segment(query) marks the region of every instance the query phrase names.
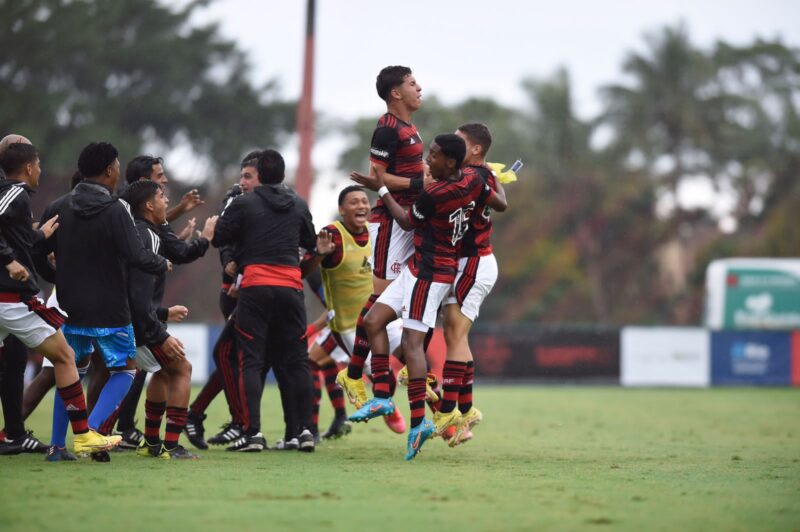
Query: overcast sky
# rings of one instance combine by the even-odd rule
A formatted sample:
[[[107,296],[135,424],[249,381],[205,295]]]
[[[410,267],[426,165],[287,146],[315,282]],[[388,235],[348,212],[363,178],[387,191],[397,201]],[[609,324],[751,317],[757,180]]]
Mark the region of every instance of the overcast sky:
[[[580,0],[522,1],[502,0],[407,0],[390,2],[377,0],[317,0],[316,57],[314,107],[327,116],[346,118],[380,115],[386,109],[375,93],[374,82],[377,72],[388,64],[410,65],[423,89],[423,96],[434,94],[447,103],[456,103],[470,96],[490,96],[508,105],[525,105],[519,85],[524,77],[548,77],[560,66],[566,66],[572,78],[577,112],[586,118],[601,109],[597,89],[604,84],[620,81],[622,61],[629,50],[644,50],[644,34],[684,21],[695,44],[709,47],[719,38],[738,45],[750,42],[757,36],[767,38],[782,37],[787,44],[800,46],[800,0],[681,0],[659,1],[614,0],[607,2]],[[306,1],[300,0],[219,0],[197,15],[197,22],[219,21],[224,35],[237,41],[252,60],[254,81],[278,80],[285,98],[300,97]],[[331,139],[314,151],[315,167],[331,169],[341,142]],[[297,159],[291,147],[285,147],[288,164]]]

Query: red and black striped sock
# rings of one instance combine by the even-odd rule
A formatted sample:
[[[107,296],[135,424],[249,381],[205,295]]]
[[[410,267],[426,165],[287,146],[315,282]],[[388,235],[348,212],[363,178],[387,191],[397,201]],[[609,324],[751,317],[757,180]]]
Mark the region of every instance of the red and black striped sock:
[[[408,388],[408,398],[410,406],[410,411],[411,419],[410,424],[412,428],[416,427],[423,421],[425,412],[425,401],[426,379],[422,378],[418,378],[416,379],[409,379]]]
[[[166,402],[153,402],[146,399],[145,404],[145,428],[144,433],[145,437],[149,443],[156,443],[160,438],[160,428],[163,416],[166,409]]]
[[[186,424],[188,413],[188,409],[186,408],[171,406],[167,406],[166,411],[166,424],[164,444],[166,449],[173,449],[178,445],[178,441],[181,433]]]
[[[362,310],[358,318],[356,328],[356,335],[353,350],[350,361],[348,365],[348,377],[352,379],[358,379],[362,378],[364,365],[369,354],[370,348],[368,337],[364,324],[364,318],[377,300],[380,295],[372,294],[367,301]]]
[[[78,380],[72,384],[61,388],[57,388],[58,393],[64,404],[74,434],[82,434],[89,431],[87,409],[84,395],[80,380]]]
[[[321,399],[321,387],[320,378],[321,374],[320,367],[317,363],[309,359],[308,362],[309,369],[312,377],[313,390],[312,401],[312,424],[317,427],[318,424]]]
[[[343,390],[341,388],[336,382],[336,378],[338,371],[338,366],[333,362],[321,367],[324,378],[327,393],[337,416],[342,416],[346,414]]]
[[[460,412],[464,414],[468,412],[472,406],[473,399],[472,398],[472,390],[474,379],[474,361],[468,361],[463,377],[462,384],[459,394],[458,403]]]
[[[391,371],[388,354],[380,354],[372,353],[371,365],[373,382],[373,395],[377,398],[391,398]]]
[[[446,360],[444,365],[442,382],[443,392],[440,410],[444,413],[452,412],[455,408],[458,400],[463,381],[463,377],[468,363],[459,361]]]
[[[98,428],[98,432],[103,435],[110,435],[119,417],[121,409],[121,405],[115,409],[112,413]]]
[[[205,412],[211,402],[223,389],[223,383],[221,374],[219,370],[215,369],[202,389],[190,407],[192,413],[198,416],[202,416]]]

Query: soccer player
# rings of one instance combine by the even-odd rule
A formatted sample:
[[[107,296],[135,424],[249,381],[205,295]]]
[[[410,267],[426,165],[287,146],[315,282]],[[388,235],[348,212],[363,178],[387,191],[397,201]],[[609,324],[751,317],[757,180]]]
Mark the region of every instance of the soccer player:
[[[113,413],[127,393],[136,372],[134,360],[136,349],[127,292],[128,267],[137,268],[152,274],[161,274],[171,267],[168,261],[144,248],[140,240],[127,204],[111,195],[121,175],[117,149],[108,142],[94,142],[83,148],[78,161],[78,169],[85,178],[70,193],[59,198],[46,209],[44,219],[57,215],[60,226],[46,243],[44,254],[54,253],[56,261],[55,279],[60,307],[69,315],[63,328],[65,337],[75,352],[76,360],[81,361],[93,351],[93,342],[98,344],[110,375],[89,418],[89,426],[96,429]],[[63,418],[67,412],[57,396],[54,414],[53,446],[63,447],[65,432]]]
[[[305,267],[313,269],[318,263],[321,267],[325,303],[329,311],[333,311],[333,319],[327,324],[336,343],[348,356],[353,352],[358,317],[365,303],[372,293],[372,249],[368,227],[369,200],[362,186],[349,186],[341,191],[338,198],[340,220],[328,225],[323,230],[331,237],[334,250],[330,255],[316,257]],[[330,394],[337,372],[336,360],[325,354],[324,349],[312,349],[310,356],[313,363],[318,366],[325,379]],[[338,399],[339,390],[334,390],[336,415],[325,437],[332,437],[348,430],[344,405]],[[400,433],[405,432],[405,422],[397,410],[390,418],[389,427]],[[396,347],[399,343],[399,335],[395,334],[393,339]]]
[[[237,272],[236,256],[237,246],[228,245],[219,248],[220,261],[222,266],[222,282],[219,298],[220,309],[226,322],[225,326],[213,349],[213,355],[216,367],[191,405],[185,431],[187,437],[194,446],[201,449],[208,449],[208,443],[215,445],[229,444],[241,437],[244,421],[241,407],[240,378],[240,362],[235,343],[235,334],[233,323],[230,319],[237,302],[235,283]],[[238,183],[232,186],[225,198],[220,209],[220,215],[236,197],[250,192],[259,185],[257,163],[260,150],[254,150],[245,155],[240,164],[240,177]],[[205,411],[220,391],[224,391],[231,416],[231,421],[223,425],[222,430],[206,442],[204,438],[205,430],[203,423],[206,417]]]
[[[46,445],[33,436],[32,431],[26,431],[24,425],[25,416],[23,412],[24,377],[28,351],[25,345],[12,335],[6,338],[0,351],[0,397],[5,425],[0,434],[0,455],[9,455],[23,453],[44,453],[48,450]],[[31,144],[29,140],[21,135],[11,134],[0,140],[0,154],[10,145],[18,143]],[[0,165],[0,179],[5,179],[5,175]]]
[[[386,102],[387,112],[379,119],[371,141],[370,154],[370,176],[352,172],[351,177],[360,184],[372,187],[376,178],[386,185],[396,203],[403,207],[412,205],[424,186],[423,144],[416,127],[412,122],[412,114],[421,107],[421,88],[409,67],[389,66],[381,70],[376,79],[377,95]],[[359,409],[368,399],[362,379],[364,365],[371,348],[363,322],[364,317],[382,292],[403,270],[414,249],[412,232],[403,229],[390,215],[384,199],[379,198],[371,212],[369,223],[369,230],[373,248],[373,292],[364,306],[357,322],[355,343],[348,368],[338,374],[337,381],[348,396],[349,400]],[[379,371],[383,371],[383,361],[379,361]]]
[[[106,451],[118,444],[119,437],[103,437],[88,427],[85,399],[76,367],[74,353],[59,328],[64,322],[64,316],[55,309],[47,307],[36,296],[39,292],[32,253],[34,246],[51,237],[59,227],[58,216],[47,217],[38,230],[34,231],[30,202],[30,193],[38,188],[41,169],[37,150],[30,144],[15,142],[0,153],[0,164],[8,178],[0,182],[0,258],[9,275],[0,275],[0,341],[13,334],[27,346],[39,352],[53,363],[58,398],[74,434],[74,450],[76,454]],[[58,448],[48,450],[54,455],[75,460],[62,443]]]
[[[474,208],[486,202],[494,203],[494,193],[474,170],[459,170],[467,150],[463,139],[453,134],[438,135],[430,146],[427,161],[434,182],[427,186],[408,211],[396,202],[378,176],[378,193],[383,199],[392,217],[405,230],[413,230],[415,252],[411,263],[380,297],[364,319],[373,353],[372,366],[375,396],[349,418],[354,421],[363,421],[396,410],[392,400],[388,364],[388,344],[385,326],[400,315],[403,319],[402,344],[409,375],[408,396],[411,409],[411,424],[407,444],[406,461],[414,458],[426,440],[433,435],[437,427],[424,417],[427,369],[424,350],[424,340],[429,330],[434,327],[439,307],[449,292],[457,272],[459,247]]]
[[[249,423],[236,450],[258,452],[266,447],[260,421],[260,403],[264,384],[262,372],[267,365],[269,352],[286,373],[290,401],[296,418],[293,428],[302,451],[314,451],[314,438],[310,430],[312,384],[306,361],[307,355],[303,337],[306,327],[306,320],[298,249],[315,250],[316,240],[311,216],[305,201],[284,185],[285,163],[278,151],[266,150],[258,156],[258,177],[261,184],[251,193],[236,198],[225,211],[218,222],[212,244],[217,247],[232,244],[240,245],[238,268],[243,272],[236,313],[237,346],[243,353],[243,378],[246,400],[243,405]]]
[[[154,373],[147,387],[145,407],[146,422],[144,438],[137,452],[144,456],[178,459],[194,459],[198,457],[178,444],[178,440],[186,422],[191,385],[191,364],[186,360],[183,345],[176,337],[169,335],[163,319],[158,318],[164,291],[165,274],[149,274],[136,269],[130,269],[128,287],[137,346],[136,364],[142,371]],[[130,205],[136,219],[136,227],[144,247],[155,253],[163,252],[159,229],[166,221],[168,201],[160,185],[152,181],[144,180],[131,184],[124,196]],[[202,237],[209,241],[213,236],[216,217],[212,217],[205,223]],[[160,438],[160,425],[165,412],[167,420],[164,442]]]
[[[448,426],[456,426],[456,433],[448,442],[451,447],[472,439],[471,428],[482,420],[482,413],[472,405],[472,388],[474,377],[474,363],[468,340],[468,334],[472,324],[477,317],[482,303],[494,286],[498,273],[497,261],[493,253],[490,238],[492,230],[491,207],[478,205],[474,210],[462,242],[457,275],[444,307],[445,319],[444,331],[447,347],[447,355],[443,373],[443,397],[433,421],[442,435]],[[457,129],[456,134],[464,140],[466,145],[465,168],[474,169],[491,189],[495,191],[498,202],[496,210],[504,211],[506,207],[506,197],[502,186],[486,164],[486,155],[491,145],[492,139],[488,126],[479,123],[467,123]],[[458,403],[458,412],[454,410]]]
[[[210,244],[208,240],[201,235],[187,243],[195,226],[194,217],[180,235],[176,235],[167,221],[172,221],[203,203],[197,191],[193,189],[185,194],[179,205],[167,212],[166,221],[157,228],[161,241],[160,254],[174,264],[186,264],[196,260],[205,254]],[[101,427],[101,433],[109,433],[118,416],[117,429],[123,438],[119,448],[135,449],[139,446],[143,433],[135,427],[135,414],[145,382],[146,372],[140,371],[136,375],[128,393],[118,409]],[[147,155],[140,155],[133,158],[127,165],[125,175],[128,186],[140,180],[151,180],[166,189],[168,179],[161,158]],[[174,306],[161,312],[166,312],[170,322],[181,322],[189,311],[183,306]]]

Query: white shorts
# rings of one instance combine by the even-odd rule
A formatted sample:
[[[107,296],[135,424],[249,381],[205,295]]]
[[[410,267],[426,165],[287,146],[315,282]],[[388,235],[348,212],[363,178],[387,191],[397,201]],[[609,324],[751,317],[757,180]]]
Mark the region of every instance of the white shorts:
[[[388,280],[395,280],[406,266],[407,262],[414,252],[413,231],[405,231],[393,219],[380,222],[369,222],[369,231],[373,252],[373,273],[375,277]]]
[[[28,303],[21,302],[7,303],[0,303],[0,347],[5,337],[13,335],[31,350],[41,345],[48,338],[57,332],[60,323],[55,324],[60,318],[63,323],[63,316],[56,310],[44,306],[39,298],[35,298],[39,305],[33,310]]]
[[[328,326],[327,326],[319,332],[314,342],[319,345],[323,351],[333,358],[338,363],[346,364],[349,361],[350,357],[349,353],[352,352],[352,343],[350,343],[350,348],[347,352],[339,345]],[[353,331],[353,341],[355,336]]]
[[[136,353],[135,362],[138,369],[146,372],[153,373],[160,371],[162,367],[149,348],[145,346],[136,346]]]
[[[457,275],[445,304],[447,305],[458,304],[463,315],[473,322],[479,315],[480,306],[491,291],[498,277],[498,268],[495,256],[491,254],[483,257],[462,257],[459,261],[459,266]]]
[[[326,326],[316,338],[315,342],[338,363],[345,364],[349,362],[351,354],[354,348],[356,333],[354,329],[344,332],[334,333]],[[389,339],[390,353],[394,352],[400,345],[401,341],[403,323],[401,319],[397,319],[389,324],[386,329]],[[370,365],[371,353],[367,359],[365,367],[369,369]]]
[[[405,268],[399,277],[388,286],[376,301],[392,308],[403,321],[403,328],[426,332],[431,328],[435,327],[440,306],[450,292],[451,284],[416,279],[410,268]]]

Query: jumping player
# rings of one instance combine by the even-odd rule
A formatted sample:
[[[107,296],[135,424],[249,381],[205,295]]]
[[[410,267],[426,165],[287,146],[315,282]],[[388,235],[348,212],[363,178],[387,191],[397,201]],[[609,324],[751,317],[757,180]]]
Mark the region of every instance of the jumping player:
[[[411,410],[411,427],[408,438],[406,460],[414,459],[426,440],[432,436],[437,428],[424,417],[427,369],[424,351],[424,340],[429,330],[434,327],[439,307],[448,294],[457,272],[459,248],[474,208],[486,202],[494,203],[493,192],[473,169],[460,170],[466,151],[464,140],[453,134],[438,135],[430,147],[427,162],[434,180],[407,211],[393,199],[379,176],[378,191],[394,220],[405,230],[413,230],[415,251],[413,260],[400,276],[381,296],[365,318],[365,324],[373,350],[373,371],[375,397],[349,418],[354,421],[362,421],[394,411],[395,405],[391,398],[390,380],[386,369],[376,367],[377,353],[387,353],[388,349],[385,324],[399,316],[403,317],[403,334],[402,343],[409,374],[408,393]]]
[[[394,200],[403,208],[413,204],[424,185],[423,143],[416,127],[412,122],[412,114],[421,107],[421,87],[417,82],[410,68],[402,66],[387,66],[377,75],[376,86],[378,96],[386,102],[387,111],[378,121],[370,146],[370,176],[352,172],[350,177],[360,184],[373,186],[376,178],[380,179],[391,193]],[[355,343],[348,369],[339,373],[337,380],[353,404],[359,408],[368,400],[362,378],[364,365],[370,350],[367,334],[362,321],[369,310],[390,283],[399,276],[414,251],[413,235],[393,220],[383,198],[378,198],[370,216],[369,231],[373,246],[373,292],[364,306],[357,322]],[[386,361],[376,359],[373,349],[373,365],[377,362],[379,368],[388,367],[388,352]]]

